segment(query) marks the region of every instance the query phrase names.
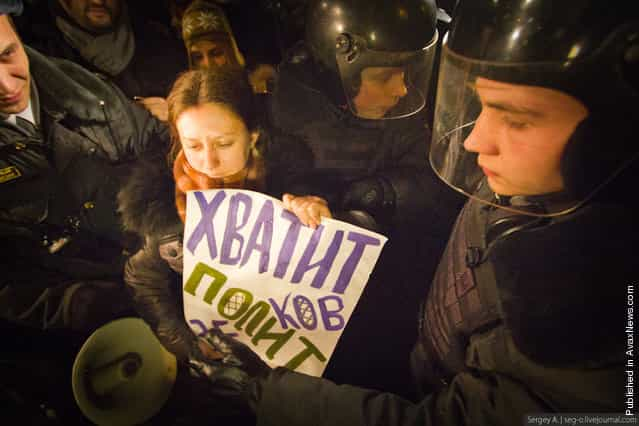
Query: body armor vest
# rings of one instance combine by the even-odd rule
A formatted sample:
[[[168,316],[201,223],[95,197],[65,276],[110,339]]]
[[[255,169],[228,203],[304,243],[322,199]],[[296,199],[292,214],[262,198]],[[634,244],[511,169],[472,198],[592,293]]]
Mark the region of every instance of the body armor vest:
[[[493,245],[514,232],[541,223],[544,219],[514,213],[485,204],[472,199],[466,203],[457,220],[420,315],[418,345],[428,367],[420,367],[432,369],[428,372],[416,372],[418,377],[429,386],[444,384],[457,373],[465,370],[466,349],[470,336],[476,332],[483,332],[502,323],[504,316],[500,304],[500,297],[493,262],[490,255]]]

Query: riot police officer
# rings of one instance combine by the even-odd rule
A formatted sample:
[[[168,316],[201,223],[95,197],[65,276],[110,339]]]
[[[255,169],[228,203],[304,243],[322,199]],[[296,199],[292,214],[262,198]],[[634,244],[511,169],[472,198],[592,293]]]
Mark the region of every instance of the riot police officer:
[[[297,45],[281,65],[273,96],[272,117],[275,125],[286,131],[302,137],[314,152],[316,170],[323,180],[330,199],[340,207],[362,210],[369,214],[386,230],[392,230],[407,220],[414,222],[415,215],[423,211],[425,205],[437,205],[437,185],[429,181],[425,155],[429,133],[424,125],[425,103],[438,35],[436,27],[437,9],[433,0],[414,0],[403,2],[342,0],[338,1],[312,1],[307,7],[305,40]]]
[[[308,2],[304,41],[295,46],[279,68],[272,100],[272,118],[275,126],[298,137],[308,145],[314,156],[313,188],[318,188],[333,210],[355,212],[340,218],[380,230],[389,237],[389,241],[356,310],[347,327],[327,369],[326,376],[338,381],[402,392],[410,388],[410,374],[404,364],[416,335],[411,325],[418,311],[420,299],[433,273],[462,200],[437,179],[427,163],[427,153],[430,131],[425,122],[430,113],[426,104],[432,66],[439,37],[436,24],[437,9],[434,0],[388,1],[333,0]],[[368,372],[390,359],[394,365],[374,378]],[[376,345],[381,331],[388,346]],[[380,315],[380,306],[385,306],[386,315]],[[393,321],[395,327],[389,329],[387,321]]]

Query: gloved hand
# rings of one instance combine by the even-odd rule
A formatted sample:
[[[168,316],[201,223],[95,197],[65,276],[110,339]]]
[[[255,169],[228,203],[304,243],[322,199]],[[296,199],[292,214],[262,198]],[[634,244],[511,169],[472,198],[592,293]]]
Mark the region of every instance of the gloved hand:
[[[175,355],[177,359],[183,361],[188,359],[193,345],[197,338],[188,325],[181,318],[173,319],[165,316],[165,319],[158,324],[154,331],[156,335],[162,344],[167,350]]]
[[[264,378],[271,372],[271,368],[256,354],[246,345],[224,334],[219,329],[213,329],[195,341],[188,363],[190,372],[192,376],[207,380],[210,384],[210,393],[219,398],[224,398],[234,405],[245,406],[253,412],[260,398],[261,388],[259,379]]]
[[[383,224],[389,223],[393,216],[395,211],[396,195],[392,186],[388,180],[381,176],[372,176],[351,182],[342,195],[342,200],[341,205],[343,210],[361,210],[371,215],[378,223]]]
[[[334,217],[335,219],[349,223],[369,230],[375,232],[382,232],[384,231],[374,218],[368,213],[364,211],[360,210],[347,210],[335,212]]]

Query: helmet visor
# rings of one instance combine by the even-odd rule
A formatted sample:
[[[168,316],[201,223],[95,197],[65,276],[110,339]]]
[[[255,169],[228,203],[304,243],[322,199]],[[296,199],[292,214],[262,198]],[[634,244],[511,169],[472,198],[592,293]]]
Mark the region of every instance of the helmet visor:
[[[554,156],[546,153],[552,150],[547,137],[540,138],[534,124],[521,127],[520,116],[535,112],[520,106],[519,98],[512,99],[501,94],[500,103],[479,97],[479,78],[512,87],[561,93],[554,90],[522,85],[524,74],[532,81],[543,81],[545,77],[561,71],[556,63],[532,64],[508,64],[475,60],[451,52],[444,41],[439,76],[432,142],[430,152],[430,162],[437,175],[456,190],[474,199],[519,213],[537,216],[554,216],[571,212],[586,200],[576,199],[563,189],[560,165],[561,155],[574,128],[557,142]],[[521,147],[538,147],[527,151]],[[485,147],[495,145],[487,151]]]
[[[365,43],[356,37],[352,38],[347,52],[342,52],[338,49],[336,60],[342,84],[350,110],[356,116],[368,119],[393,119],[407,117],[424,109],[430,80],[437,39],[436,34],[430,44],[417,52],[388,52],[371,50],[364,47]]]

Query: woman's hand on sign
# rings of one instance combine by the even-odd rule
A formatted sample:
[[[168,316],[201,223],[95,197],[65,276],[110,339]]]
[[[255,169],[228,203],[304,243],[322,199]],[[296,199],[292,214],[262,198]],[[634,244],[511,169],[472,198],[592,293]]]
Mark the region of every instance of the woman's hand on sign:
[[[321,217],[331,218],[332,217],[327,201],[320,197],[308,195],[306,196],[297,196],[290,194],[283,194],[283,200],[284,208],[294,213],[303,224],[314,229],[321,223]]]

